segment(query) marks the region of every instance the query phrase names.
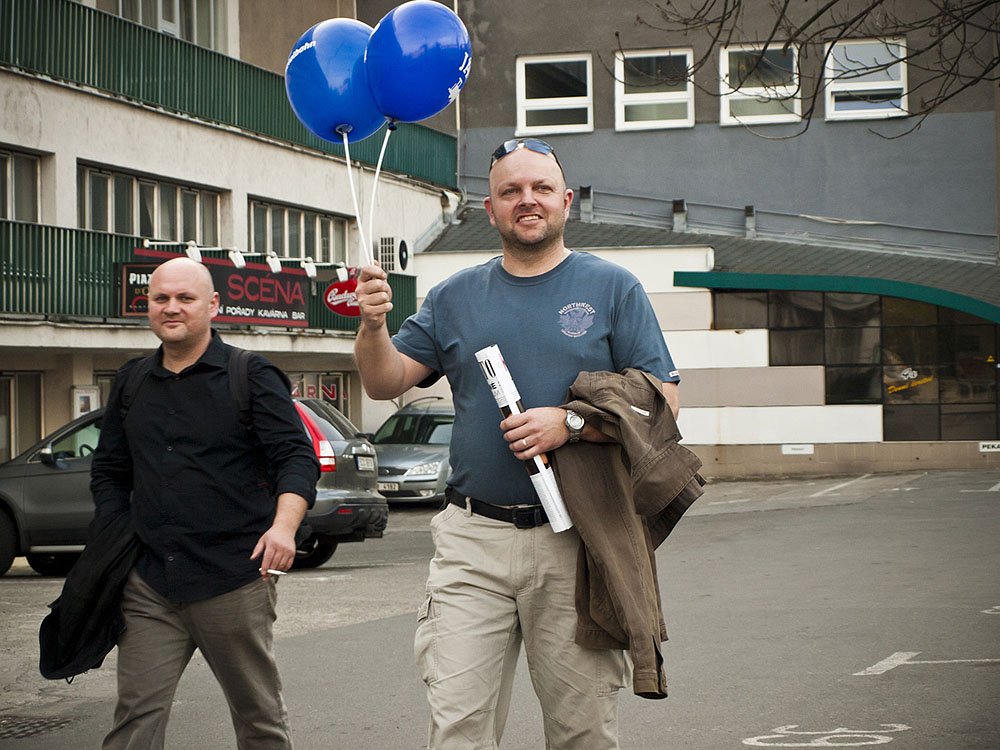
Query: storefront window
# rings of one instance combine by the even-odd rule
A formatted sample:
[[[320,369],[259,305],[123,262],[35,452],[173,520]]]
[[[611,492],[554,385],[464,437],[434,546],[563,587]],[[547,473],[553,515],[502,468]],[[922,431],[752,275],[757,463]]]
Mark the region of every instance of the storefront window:
[[[845,293],[825,293],[824,302],[825,326],[830,327],[870,327],[879,325],[881,309],[880,298],[876,295]]]
[[[768,293],[764,291],[753,291],[727,290],[713,294],[714,322],[713,328],[717,330],[745,329],[764,329],[768,327]]]
[[[881,360],[881,330],[877,328],[835,328],[826,330],[826,365],[851,364],[878,364]]]
[[[827,366],[825,370],[826,386],[826,404],[837,404],[881,403],[881,370],[878,366],[862,367]]]
[[[772,291],[769,295],[769,324],[771,328],[804,328],[823,327],[824,323],[823,308],[823,296],[821,292],[795,291]]]

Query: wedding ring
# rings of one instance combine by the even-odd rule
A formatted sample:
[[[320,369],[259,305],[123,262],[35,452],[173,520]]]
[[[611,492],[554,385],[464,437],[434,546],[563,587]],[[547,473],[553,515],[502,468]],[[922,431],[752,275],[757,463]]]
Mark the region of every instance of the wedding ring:
[[[528,449],[529,447],[526,441],[526,439],[522,438],[521,441],[524,448],[524,449]]]

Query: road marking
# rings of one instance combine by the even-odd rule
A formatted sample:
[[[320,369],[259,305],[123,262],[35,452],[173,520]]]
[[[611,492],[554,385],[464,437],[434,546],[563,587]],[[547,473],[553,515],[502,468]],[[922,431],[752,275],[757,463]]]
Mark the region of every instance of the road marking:
[[[928,660],[914,661],[913,658],[923,652],[897,652],[874,665],[854,674],[854,676],[867,676],[884,674],[892,669],[905,664],[919,665],[934,664],[984,663],[1000,663],[1000,659],[964,659],[942,660]]]
[[[861,476],[843,483],[836,485],[820,491],[809,496],[811,498],[819,497],[831,492],[842,488],[862,480],[871,476],[872,474],[868,473]]]
[[[986,490],[960,490],[960,492],[965,493],[973,493],[996,492],[1000,492],[1000,483],[998,483],[990,488]]]
[[[708,503],[709,505],[732,504],[751,502],[752,500],[750,497],[745,499],[737,499],[721,501],[715,501]]]
[[[985,614],[996,615],[1000,615],[1000,605],[981,611]]]
[[[778,727],[772,730],[776,734],[762,735],[741,740],[745,745],[763,747],[794,747],[798,748],[821,747],[868,746],[886,744],[895,739],[887,735],[912,729],[906,724],[882,724],[878,730],[857,730],[841,727],[828,731],[812,732],[796,731],[799,725],[790,725]],[[791,741],[774,741],[776,740],[793,740]],[[805,737],[812,737],[807,741]]]

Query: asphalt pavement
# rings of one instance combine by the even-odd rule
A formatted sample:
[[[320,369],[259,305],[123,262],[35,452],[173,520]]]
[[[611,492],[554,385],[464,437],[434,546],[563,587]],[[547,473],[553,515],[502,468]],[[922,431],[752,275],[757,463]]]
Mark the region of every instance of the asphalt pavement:
[[[888,744],[891,750],[997,750],[1000,746],[1000,472],[938,472],[711,484],[656,555],[670,642],[664,646],[671,697],[653,702],[623,692],[620,705],[621,747],[627,750],[720,750],[747,747],[862,747]],[[294,573],[281,582],[276,646],[297,749],[409,749],[425,748],[427,710],[411,652],[416,609],[430,553],[429,510],[393,508],[386,538],[342,547],[324,568]],[[0,666],[0,746],[3,750],[97,748],[109,725],[114,695],[113,662],[68,684],[44,682],[33,669],[36,625],[60,583],[17,569],[0,580],[0,609],[6,666]],[[196,656],[181,682],[166,739],[170,750],[234,747],[226,704],[205,663]],[[542,748],[541,717],[522,658],[502,749]]]

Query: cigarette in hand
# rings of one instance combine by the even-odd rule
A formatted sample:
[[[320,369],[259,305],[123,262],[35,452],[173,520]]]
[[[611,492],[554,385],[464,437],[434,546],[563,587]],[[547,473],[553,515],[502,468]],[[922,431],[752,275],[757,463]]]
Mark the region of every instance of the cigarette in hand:
[[[265,572],[269,574],[281,576],[282,575],[287,575],[286,571],[279,570],[275,569],[268,569],[260,572]]]

